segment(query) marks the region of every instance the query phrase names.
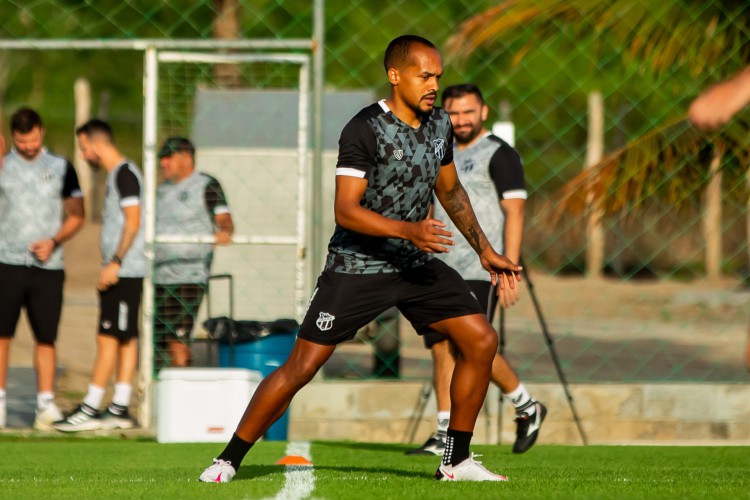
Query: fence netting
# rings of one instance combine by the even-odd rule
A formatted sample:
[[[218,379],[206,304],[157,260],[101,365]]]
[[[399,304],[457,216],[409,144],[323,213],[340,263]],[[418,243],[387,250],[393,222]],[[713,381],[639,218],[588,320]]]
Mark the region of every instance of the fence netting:
[[[515,146],[523,159],[528,191],[523,258],[533,277],[539,277],[536,289],[559,354],[571,381],[747,381],[740,355],[746,341],[750,271],[749,223],[750,112],[743,110],[726,126],[712,133],[696,131],[685,118],[691,101],[703,90],[750,65],[750,4],[743,0],[513,0],[421,0],[382,2],[324,1],[324,90],[332,93],[366,89],[376,99],[388,94],[381,62],[386,43],[403,32],[421,34],[436,43],[444,54],[444,85],[470,81],[479,85],[490,108],[488,128],[500,121],[513,123]],[[305,0],[102,0],[93,3],[68,0],[8,1],[0,4],[0,38],[16,40],[55,39],[211,38],[225,36],[276,40],[312,38],[316,3]],[[82,75],[90,79],[95,94],[94,112],[120,125],[124,147],[138,161],[142,134],[142,59],[139,53],[105,51],[37,51],[32,46],[0,52],[0,101],[5,119],[22,103],[38,107],[47,121],[49,147],[72,154],[72,81]],[[250,63],[221,76],[212,64],[173,64],[160,73],[160,136],[195,134],[196,96],[212,91],[272,91],[283,115],[285,92],[296,88],[294,67]],[[387,313],[339,349],[325,370],[326,377],[427,378],[431,369],[428,351],[399,316]],[[525,380],[550,381],[556,379],[527,288],[524,305],[506,312],[507,356]],[[264,231],[257,221],[277,228],[291,222],[280,207],[259,206],[252,201],[259,184],[232,174],[223,181],[249,190],[238,203],[237,217],[248,231]],[[267,269],[287,265],[280,255],[257,257],[236,248],[238,265],[219,272],[245,272],[245,279],[257,281],[256,293],[266,296],[284,287],[263,274]],[[335,144],[324,154],[325,210],[330,212]],[[273,178],[275,161],[260,149],[248,162],[267,163],[265,177]],[[574,316],[559,295],[573,295],[584,288]],[[601,236],[597,259],[592,258],[591,221]],[[312,219],[327,237],[332,227],[328,214]],[[610,302],[643,300],[643,308],[614,307]],[[259,127],[269,144],[276,140],[275,127]],[[261,298],[238,294],[236,304],[255,302]],[[602,149],[601,157],[589,157],[594,143]],[[592,115],[601,118],[602,129],[592,128]],[[252,307],[238,315],[263,315]],[[265,321],[284,312],[266,312]],[[585,189],[596,185],[596,197]]]

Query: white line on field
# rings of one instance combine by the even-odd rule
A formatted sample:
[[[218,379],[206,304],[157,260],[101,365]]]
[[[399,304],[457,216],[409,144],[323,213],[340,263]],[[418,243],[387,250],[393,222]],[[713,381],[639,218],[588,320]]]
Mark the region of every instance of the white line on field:
[[[313,466],[285,466],[285,484],[281,491],[276,495],[275,500],[301,500],[309,497],[313,491],[315,479]],[[312,462],[310,451],[310,442],[288,442],[285,455],[299,455]]]

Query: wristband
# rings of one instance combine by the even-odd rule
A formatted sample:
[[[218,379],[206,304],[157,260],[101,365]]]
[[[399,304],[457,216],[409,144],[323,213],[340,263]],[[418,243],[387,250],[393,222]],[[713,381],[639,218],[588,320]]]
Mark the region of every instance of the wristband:
[[[120,266],[122,265],[122,261],[120,257],[116,255],[115,255],[110,259],[110,263],[114,263],[120,265]]]
[[[53,238],[50,239],[53,241],[53,247],[54,249],[58,248],[61,244],[60,241],[53,237]]]

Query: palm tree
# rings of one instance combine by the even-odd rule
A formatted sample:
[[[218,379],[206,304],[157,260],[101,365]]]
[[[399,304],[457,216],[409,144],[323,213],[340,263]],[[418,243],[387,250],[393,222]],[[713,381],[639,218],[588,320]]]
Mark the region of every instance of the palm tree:
[[[652,75],[663,78],[677,76],[680,80],[667,82],[679,86],[686,95],[694,91],[696,80],[728,76],[750,62],[750,46],[747,42],[747,34],[750,30],[750,7],[746,0],[666,0],[659,2],[647,0],[504,0],[498,4],[463,22],[448,42],[448,57],[462,61],[480,47],[488,47],[499,40],[519,38],[520,49],[511,58],[515,65],[539,44],[558,36],[562,26],[581,41],[604,40],[619,48],[618,56],[623,64],[638,64]],[[686,109],[678,109],[661,123],[618,149],[608,153],[596,164],[568,182],[557,200],[557,211],[592,212],[608,215],[634,212],[656,202],[680,208],[693,201],[697,192],[704,192],[716,175],[724,174],[725,178],[737,182],[746,175],[750,145],[750,119],[741,116],[718,133],[704,134],[691,127],[685,118]],[[706,169],[710,163],[716,168]]]

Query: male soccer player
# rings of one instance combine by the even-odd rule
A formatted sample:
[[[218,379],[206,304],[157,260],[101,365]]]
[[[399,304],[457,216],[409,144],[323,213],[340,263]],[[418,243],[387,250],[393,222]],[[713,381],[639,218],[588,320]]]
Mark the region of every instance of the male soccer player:
[[[53,424],[54,429],[65,432],[72,432],[101,429],[126,429],[135,426],[128,411],[132,390],[132,381],[138,362],[138,321],[145,264],[143,228],[141,221],[142,180],[139,171],[131,161],[125,159],[113,142],[113,133],[108,123],[97,119],[91,119],[76,130],[79,148],[85,160],[94,168],[104,168],[107,172],[106,187],[100,245],[103,262],[98,281],[100,316],[97,338],[97,351],[91,381],[82,403],[70,416]],[[116,367],[114,391],[111,402],[103,413],[99,411],[110,379]]]
[[[433,330],[450,337],[461,354],[456,363],[451,390],[452,408],[446,451],[436,473],[436,479],[448,481],[502,481],[507,478],[491,473],[475,460],[469,449],[475,423],[486,394],[497,337],[479,305],[458,273],[430,254],[450,251],[453,235],[439,219],[427,218],[433,192],[477,253],[485,269],[500,286],[514,287],[522,269],[494,251],[480,227],[453,165],[453,135],[448,115],[434,104],[443,70],[441,54],[431,41],[411,34],[395,38],[385,50],[384,66],[391,89],[390,97],[361,110],[343,129],[339,143],[334,208],[337,227],[329,243],[329,253],[288,360],[260,383],[232,439],[211,466],[201,474],[201,482],[229,482],[246,454],[267,428],[285,412],[295,393],[307,384],[332,354],[337,344],[352,338],[358,330],[390,307],[397,306],[419,334]]]
[[[523,232],[526,191],[522,164],[519,155],[511,146],[485,129],[483,124],[488,114],[488,108],[478,87],[472,84],[462,84],[448,87],[442,92],[442,103],[451,120],[454,133],[454,161],[458,175],[472,202],[477,218],[492,245],[516,263],[519,259]],[[493,361],[491,380],[498,385],[516,409],[517,436],[513,448],[513,453],[522,453],[528,450],[536,441],[541,424],[546,415],[546,407],[533,399],[503,357],[496,353]],[[433,360],[433,377],[438,413],[438,430],[421,447],[406,454],[428,454],[443,455],[445,448],[446,434],[450,413],[450,384],[455,362],[451,344],[444,335],[431,332],[422,336],[426,347],[431,349]],[[520,287],[503,289],[492,286],[487,273],[473,256],[473,250],[465,239],[459,237],[450,252],[439,254],[439,258],[459,272],[475,295],[491,322],[499,299],[502,307],[510,307],[518,300]],[[446,230],[455,231],[441,206],[435,204],[434,217],[446,221]]]
[[[25,308],[35,339],[34,362],[37,378],[37,401],[34,427],[45,430],[63,416],[54,401],[56,360],[55,346],[62,306],[64,273],[62,243],[75,235],[84,224],[84,210],[83,197],[75,170],[69,161],[51,153],[43,147],[45,131],[39,113],[29,108],[21,108],[12,115],[10,126],[14,147],[0,163],[0,429],[6,425],[6,386],[10,346],[21,310]]]
[[[156,202],[156,235],[189,234],[195,236],[213,236],[216,244],[227,244],[231,242],[233,223],[222,187],[215,178],[195,170],[195,148],[189,139],[182,137],[170,137],[163,144],[158,154],[165,181],[158,187]],[[168,352],[166,359],[171,366],[183,367],[190,365],[191,355],[188,343],[200,304],[207,288],[213,253],[211,244],[195,243],[159,244],[155,248],[154,277],[157,315],[155,321],[155,334],[160,346]]]

